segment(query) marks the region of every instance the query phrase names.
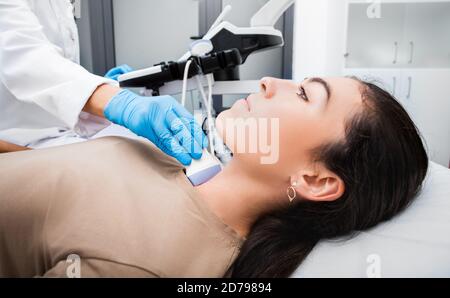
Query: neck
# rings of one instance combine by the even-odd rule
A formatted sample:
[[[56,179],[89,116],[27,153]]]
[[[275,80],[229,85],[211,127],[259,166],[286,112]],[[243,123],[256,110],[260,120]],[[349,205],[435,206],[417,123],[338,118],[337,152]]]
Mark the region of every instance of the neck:
[[[282,194],[278,191],[274,192],[273,189],[284,189],[281,187],[277,187],[272,183],[265,183],[246,172],[233,160],[230,164],[225,167],[222,172],[206,183],[196,189],[212,211],[226,224],[232,228],[242,237],[246,237],[250,231],[252,225],[263,214],[270,211],[275,208],[277,202],[281,201],[276,199]]]

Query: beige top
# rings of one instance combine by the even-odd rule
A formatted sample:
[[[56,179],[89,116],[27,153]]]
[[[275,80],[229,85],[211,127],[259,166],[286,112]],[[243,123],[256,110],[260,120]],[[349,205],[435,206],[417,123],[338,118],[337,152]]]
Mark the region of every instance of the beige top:
[[[211,212],[184,175],[182,166],[174,159],[166,155],[150,143],[114,137],[109,137],[84,143],[48,149],[0,155],[0,277],[29,277],[33,276],[66,277],[66,272],[73,269],[73,263],[67,261],[68,255],[75,254],[81,257],[81,277],[222,277],[238,253],[242,240],[234,230],[227,226]]]

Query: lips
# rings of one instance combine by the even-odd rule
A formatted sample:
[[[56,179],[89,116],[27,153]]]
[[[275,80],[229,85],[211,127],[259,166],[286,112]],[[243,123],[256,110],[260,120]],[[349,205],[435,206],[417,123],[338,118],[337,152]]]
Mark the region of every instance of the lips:
[[[249,99],[247,98],[242,98],[235,102],[236,103],[232,106],[239,106],[240,108],[241,109],[246,108],[249,113],[251,110],[251,104]]]

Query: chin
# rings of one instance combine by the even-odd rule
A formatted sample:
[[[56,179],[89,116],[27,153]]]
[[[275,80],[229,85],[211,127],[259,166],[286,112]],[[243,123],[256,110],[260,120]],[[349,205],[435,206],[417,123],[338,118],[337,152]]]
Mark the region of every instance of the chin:
[[[217,133],[220,138],[226,143],[226,139],[225,124],[226,115],[227,111],[220,113],[217,117],[215,122],[216,128]]]
[[[226,146],[234,153],[235,151],[232,145],[234,143],[227,139],[226,126],[226,119],[230,119],[231,115],[229,110],[228,110],[221,113],[217,116],[215,124],[216,124],[216,130],[218,135],[223,141]]]
[[[226,111],[221,113],[216,117],[216,119],[215,124],[218,135],[222,138],[224,137],[224,131],[225,129],[224,124],[224,120]]]

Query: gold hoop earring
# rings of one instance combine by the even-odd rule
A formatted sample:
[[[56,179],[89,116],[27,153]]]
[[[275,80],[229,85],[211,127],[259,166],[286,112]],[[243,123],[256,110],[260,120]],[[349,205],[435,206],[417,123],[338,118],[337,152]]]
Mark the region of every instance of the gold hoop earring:
[[[287,189],[287,193],[290,203],[291,203],[296,199],[297,195],[296,189],[297,185],[297,182],[295,182]]]

